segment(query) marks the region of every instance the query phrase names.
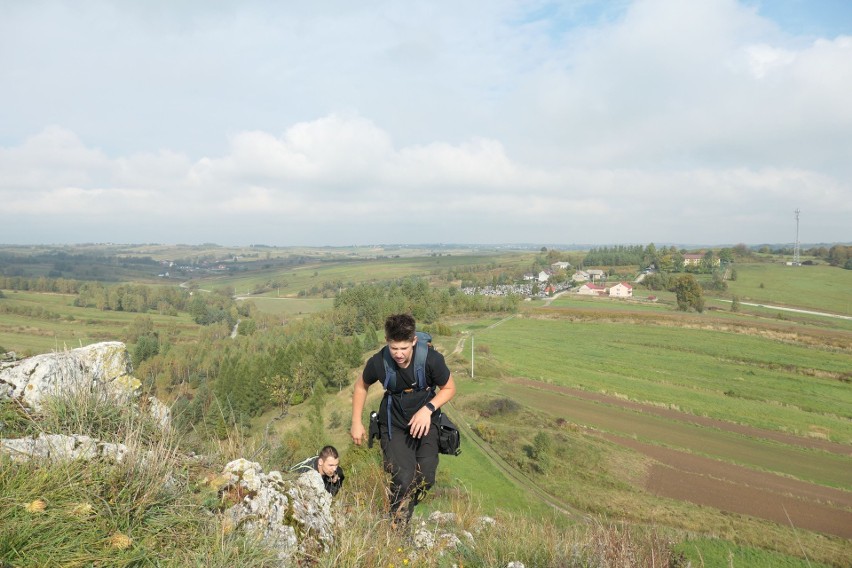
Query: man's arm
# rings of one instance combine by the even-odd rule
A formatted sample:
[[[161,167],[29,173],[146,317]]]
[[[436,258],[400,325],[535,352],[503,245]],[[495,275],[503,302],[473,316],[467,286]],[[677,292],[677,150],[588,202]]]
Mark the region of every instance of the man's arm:
[[[359,446],[366,440],[366,432],[362,420],[362,415],[367,396],[369,385],[364,381],[363,376],[359,376],[354,385],[352,404],[352,418],[350,434],[354,443]]]
[[[412,437],[419,438],[428,434],[432,420],[432,411],[425,406],[416,412],[409,422],[410,432]],[[436,395],[430,401],[437,411],[442,405],[450,401],[454,396],[456,392],[456,388],[454,379],[451,374],[445,385],[439,388]]]

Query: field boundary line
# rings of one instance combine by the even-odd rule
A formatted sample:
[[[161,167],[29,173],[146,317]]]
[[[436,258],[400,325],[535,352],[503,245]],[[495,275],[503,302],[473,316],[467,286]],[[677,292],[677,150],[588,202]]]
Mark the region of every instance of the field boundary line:
[[[489,444],[476,435],[458,411],[453,407],[451,403],[447,403],[456,419],[456,425],[496,468],[502,472],[515,485],[533,494],[545,504],[570,517],[583,522],[588,522],[588,517],[579,511],[546,492],[525,474],[507,462],[492,449]]]

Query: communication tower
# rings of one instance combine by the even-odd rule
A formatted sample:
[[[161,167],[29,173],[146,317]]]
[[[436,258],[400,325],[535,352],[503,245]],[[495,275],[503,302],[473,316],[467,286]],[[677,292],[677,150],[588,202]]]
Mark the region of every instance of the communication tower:
[[[793,266],[801,266],[800,257],[800,253],[799,230],[799,221],[800,211],[798,208],[795,210],[796,228],[796,237],[794,251]]]

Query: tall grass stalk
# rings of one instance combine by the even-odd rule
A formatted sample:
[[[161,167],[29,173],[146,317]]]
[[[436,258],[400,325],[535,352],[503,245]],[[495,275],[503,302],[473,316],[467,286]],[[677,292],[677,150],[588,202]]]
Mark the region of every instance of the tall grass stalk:
[[[76,389],[44,399],[37,428],[46,433],[83,434],[99,440],[124,444],[128,451],[115,459],[81,460],[37,459],[17,463],[0,455],[0,566],[119,566],[142,565],[165,566],[274,566],[274,553],[257,544],[255,537],[236,532],[228,533],[204,505],[205,489],[196,483],[198,462],[181,456],[178,436],[169,428],[163,428],[134,405],[98,389]]]

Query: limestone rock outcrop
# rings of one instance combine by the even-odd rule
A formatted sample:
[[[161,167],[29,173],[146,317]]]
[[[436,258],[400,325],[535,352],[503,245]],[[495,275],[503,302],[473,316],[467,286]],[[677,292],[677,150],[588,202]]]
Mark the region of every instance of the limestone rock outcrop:
[[[32,459],[44,460],[52,462],[68,461],[78,459],[87,461],[102,458],[122,462],[128,451],[127,446],[123,444],[103,442],[84,435],[65,435],[41,433],[36,437],[30,437],[10,439],[0,439],[0,453],[8,455],[15,461],[24,461]]]
[[[331,496],[325,489],[321,476],[317,471],[306,472],[294,480],[285,480],[279,471],[264,473],[260,464],[240,458],[229,463],[223,469],[223,478],[227,481],[219,491],[241,496],[241,500],[224,512],[229,526],[236,527],[255,533],[271,548],[276,550],[282,565],[287,565],[297,553],[313,553],[326,550],[334,538],[334,518],[331,508]]]
[[[38,355],[17,361],[5,361],[0,364],[0,397],[15,398],[37,410],[43,398],[52,394],[61,394],[77,389],[92,389],[102,385],[117,397],[133,397],[141,383],[132,374],[132,367],[126,345],[121,342],[104,342],[66,351]]]

